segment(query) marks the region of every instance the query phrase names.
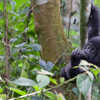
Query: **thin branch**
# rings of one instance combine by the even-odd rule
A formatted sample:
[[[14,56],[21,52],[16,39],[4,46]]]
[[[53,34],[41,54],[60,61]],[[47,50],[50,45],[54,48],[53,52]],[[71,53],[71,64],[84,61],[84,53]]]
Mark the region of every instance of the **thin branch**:
[[[83,47],[85,43],[86,35],[87,24],[85,23],[87,23],[86,20],[87,16],[86,15],[86,11],[88,4],[88,0],[80,0],[80,37],[81,49]]]
[[[8,37],[8,20],[7,7],[7,0],[4,0],[4,13],[5,27],[5,36],[4,40],[6,45],[5,46],[5,52],[6,50],[5,59],[5,63],[6,65],[5,70],[6,72],[5,73],[8,80],[9,78],[10,73],[9,75],[10,71],[9,73],[10,70],[9,61],[8,61],[10,54],[10,49]]]
[[[71,16],[72,8],[72,4],[73,0],[71,0],[71,8],[69,17],[68,30],[68,39],[70,36],[70,32],[71,22],[72,14]]]
[[[67,84],[72,81],[76,79],[77,77],[77,76],[73,78],[66,81],[65,82],[51,88],[43,90],[44,91],[39,91],[32,93],[21,96],[16,98],[8,99],[9,100],[14,100],[23,98],[35,95],[39,93],[49,91],[53,89],[58,88],[64,85],[65,84]]]

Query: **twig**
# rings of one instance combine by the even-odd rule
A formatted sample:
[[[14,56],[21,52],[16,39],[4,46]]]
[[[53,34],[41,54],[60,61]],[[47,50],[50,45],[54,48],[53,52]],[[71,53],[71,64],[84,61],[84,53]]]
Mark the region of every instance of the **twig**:
[[[54,87],[40,91],[35,92],[21,96],[16,98],[8,99],[9,100],[14,100],[23,98],[35,95],[39,93],[49,91],[53,89],[58,88],[64,85],[65,84],[67,84],[72,81],[76,79],[77,77],[77,76],[73,78],[66,81],[65,82],[58,85]]]
[[[6,53],[5,56],[6,56],[5,59],[6,69],[5,67],[6,74],[6,76],[9,80],[9,74],[10,76],[9,72],[10,70],[9,61],[8,61],[10,53],[10,49],[8,37],[8,20],[7,7],[7,0],[4,0],[4,13],[5,27],[5,36],[4,40],[6,45],[5,46]]]
[[[72,14],[71,16],[72,8],[72,4],[73,0],[71,0],[71,8],[69,17],[68,30],[68,39],[70,35],[70,33],[71,22]]]

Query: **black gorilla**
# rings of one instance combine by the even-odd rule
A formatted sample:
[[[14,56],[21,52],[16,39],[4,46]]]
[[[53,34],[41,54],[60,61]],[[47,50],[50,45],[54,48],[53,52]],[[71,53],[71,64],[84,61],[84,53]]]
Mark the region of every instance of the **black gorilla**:
[[[100,26],[100,16],[99,9],[97,7],[92,4],[91,9],[91,11],[88,22],[88,34],[87,32],[88,36],[88,40],[90,40],[92,37],[99,36]]]
[[[68,65],[64,67],[61,71],[61,76],[65,78],[66,79],[72,78],[73,77],[82,72],[83,72],[83,70],[79,68],[72,68],[75,66],[79,65],[80,61],[82,60],[86,60],[86,61],[96,65],[99,67],[100,67],[100,38],[99,34],[100,28],[100,21],[98,8],[97,8],[93,5],[92,4],[91,11],[88,22],[88,30],[87,28],[88,32],[88,41],[84,46],[82,50],[77,48],[78,49],[76,49],[72,52],[71,59]]]

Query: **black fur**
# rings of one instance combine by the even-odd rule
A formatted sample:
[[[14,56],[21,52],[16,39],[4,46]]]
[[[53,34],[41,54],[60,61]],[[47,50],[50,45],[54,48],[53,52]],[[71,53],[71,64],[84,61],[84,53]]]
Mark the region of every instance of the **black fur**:
[[[72,68],[75,66],[79,65],[79,64],[81,60],[85,60],[89,62],[98,66],[99,68],[100,66],[100,38],[99,34],[100,28],[100,21],[98,8],[97,8],[93,5],[92,4],[91,10],[90,17],[89,15],[88,28],[88,41],[84,46],[82,50],[77,48],[78,49],[76,49],[72,52],[71,59],[68,65],[64,67],[61,71],[61,76],[65,78],[66,79],[72,78],[73,77],[82,72],[84,71],[79,68]]]
[[[99,9],[97,7],[92,4],[91,9],[91,11],[88,22],[88,34],[87,32],[88,36],[88,40],[90,40],[92,37],[99,36],[100,26],[100,16]]]

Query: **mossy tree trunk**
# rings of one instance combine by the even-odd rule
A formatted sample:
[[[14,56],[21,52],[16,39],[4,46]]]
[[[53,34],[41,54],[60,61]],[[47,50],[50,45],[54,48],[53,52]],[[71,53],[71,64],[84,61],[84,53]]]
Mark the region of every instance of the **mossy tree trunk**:
[[[64,31],[61,19],[60,10],[60,0],[48,0],[48,2],[38,5],[36,1],[35,3],[33,0],[33,4],[34,10],[33,9],[34,14],[36,27],[36,31],[38,34],[38,38],[40,43],[42,47],[42,51],[41,54],[42,58],[46,60],[47,61],[52,61],[53,63],[57,63],[57,61],[62,57],[66,62],[69,57],[69,54],[68,56],[71,46],[71,45],[66,38],[65,34],[64,36]]]
[[[86,41],[87,35],[88,35],[87,32],[87,22],[90,14],[91,6],[91,0],[80,0],[80,39],[81,49],[83,47]]]

